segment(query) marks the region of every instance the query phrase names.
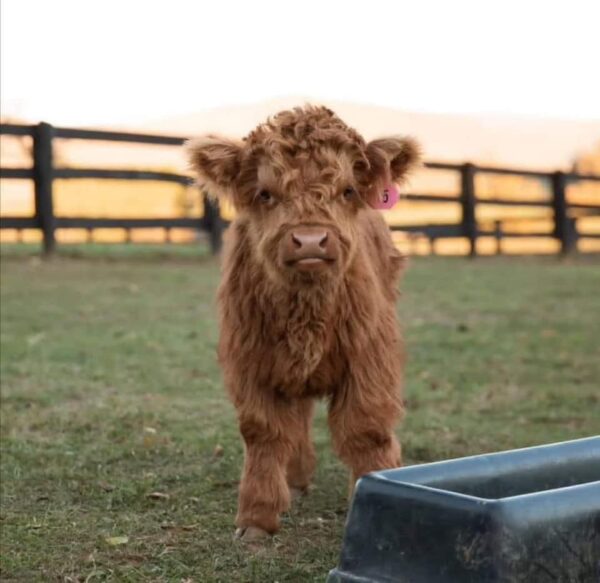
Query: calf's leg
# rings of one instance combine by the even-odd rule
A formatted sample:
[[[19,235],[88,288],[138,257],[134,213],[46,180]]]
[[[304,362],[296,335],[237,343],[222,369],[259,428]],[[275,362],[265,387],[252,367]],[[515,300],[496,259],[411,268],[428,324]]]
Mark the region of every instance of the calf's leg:
[[[311,437],[311,428],[314,405],[313,399],[303,399],[297,401],[295,405],[295,422],[296,428],[294,434],[296,440],[293,444],[293,450],[287,466],[287,481],[293,498],[306,493],[310,484],[316,465],[316,457]]]
[[[394,433],[394,428],[402,410],[399,395],[381,390],[376,392],[350,383],[331,403],[329,414],[329,424],[333,440],[334,449],[340,458],[351,469],[351,490],[358,477],[373,471],[401,466],[401,447]]]
[[[312,407],[307,403],[275,396],[263,396],[257,399],[255,394],[255,399],[246,403],[238,403],[238,414],[241,432],[245,446],[244,465],[240,484],[238,510],[236,521],[238,536],[247,540],[274,533],[279,529],[279,515],[290,507],[290,491],[288,483],[295,488],[306,488],[314,466],[314,455],[309,444],[308,429]]]

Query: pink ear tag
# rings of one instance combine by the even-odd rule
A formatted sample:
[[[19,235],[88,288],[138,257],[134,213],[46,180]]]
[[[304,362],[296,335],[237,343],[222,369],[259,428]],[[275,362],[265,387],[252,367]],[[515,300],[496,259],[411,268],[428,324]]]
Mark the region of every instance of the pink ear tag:
[[[390,209],[398,202],[399,198],[399,190],[391,183],[386,186],[381,194],[379,199],[373,206],[373,208],[378,209]]]

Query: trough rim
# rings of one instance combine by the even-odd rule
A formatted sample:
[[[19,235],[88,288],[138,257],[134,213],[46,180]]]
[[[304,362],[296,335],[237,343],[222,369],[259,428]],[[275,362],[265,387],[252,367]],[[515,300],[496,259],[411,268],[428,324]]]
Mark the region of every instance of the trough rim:
[[[469,501],[488,504],[531,499],[540,500],[547,496],[551,496],[556,493],[570,491],[575,493],[579,490],[600,488],[600,479],[519,494],[494,498],[483,497],[464,493],[438,486],[433,486],[416,481],[402,479],[404,474],[415,474],[416,478],[421,468],[427,471],[459,465],[482,462],[489,465],[495,460],[534,451],[541,451],[556,448],[564,450],[574,449],[590,444],[598,444],[598,450],[599,476],[600,474],[600,436],[595,435],[576,439],[514,449],[455,458],[391,469],[373,472],[362,477],[357,484],[357,490],[362,489],[359,484],[363,481],[372,481],[401,485],[410,490],[427,491],[432,494],[443,495],[446,499],[452,497],[458,500]]]

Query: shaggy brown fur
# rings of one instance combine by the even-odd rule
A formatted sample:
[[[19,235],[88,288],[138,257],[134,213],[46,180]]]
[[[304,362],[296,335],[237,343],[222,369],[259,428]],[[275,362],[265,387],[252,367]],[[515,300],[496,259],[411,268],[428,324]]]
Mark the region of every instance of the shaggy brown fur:
[[[402,412],[401,389],[402,350],[395,309],[396,288],[402,262],[380,213],[369,206],[388,182],[401,182],[418,157],[417,145],[410,139],[393,137],[367,142],[327,108],[309,106],[279,113],[240,142],[210,136],[193,141],[187,147],[202,187],[214,194],[231,198],[238,213],[227,235],[222,282],[219,293],[221,328],[219,355],[227,387],[237,412],[246,452],[236,522],[242,535],[246,531],[274,533],[279,527],[279,515],[290,505],[290,489],[306,491],[315,468],[315,455],[310,436],[314,397],[329,399],[329,424],[336,453],[350,467],[352,482],[367,472],[401,465],[401,451],[393,429]],[[303,235],[325,259],[294,260]]]

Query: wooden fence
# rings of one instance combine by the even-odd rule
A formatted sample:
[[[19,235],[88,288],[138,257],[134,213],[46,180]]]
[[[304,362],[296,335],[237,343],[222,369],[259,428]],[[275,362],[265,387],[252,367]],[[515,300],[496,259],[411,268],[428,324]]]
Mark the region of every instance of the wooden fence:
[[[587,204],[571,204],[566,193],[568,185],[582,181],[600,182],[600,176],[561,172],[541,172],[515,169],[478,166],[470,163],[452,164],[429,162],[424,165],[429,169],[455,172],[460,174],[460,191],[453,197],[430,194],[407,194],[403,198],[417,202],[461,204],[461,219],[455,224],[390,225],[392,230],[424,234],[433,244],[437,239],[452,238],[466,238],[469,243],[470,255],[477,255],[477,237],[492,236],[497,240],[499,249],[501,239],[517,237],[551,237],[559,241],[562,254],[575,250],[580,236],[576,221],[583,216],[600,216],[600,200]],[[227,223],[222,217],[217,203],[204,195],[204,215],[192,218],[96,218],[55,216],[53,201],[53,179],[83,179],[84,178],[157,181],[188,185],[193,181],[186,175],[163,172],[111,169],[55,167],[53,160],[53,138],[112,141],[180,147],[186,138],[155,135],[54,127],[46,123],[34,125],[0,124],[0,135],[29,136],[33,139],[33,166],[29,168],[0,168],[0,178],[34,180],[35,214],[30,217],[0,216],[0,229],[38,229],[42,231],[44,252],[52,254],[56,245],[55,229],[81,228],[91,230],[101,228],[125,229],[156,228],[186,228],[207,232],[213,254],[220,250],[223,230]],[[485,230],[478,224],[476,212],[478,205],[489,205],[551,208],[554,225],[552,232],[507,230],[499,220],[492,230]],[[552,195],[549,200],[517,200],[507,197],[481,198],[477,196],[475,177],[479,174],[510,175],[540,179],[550,184]],[[586,233],[585,237],[600,239],[600,233]]]

